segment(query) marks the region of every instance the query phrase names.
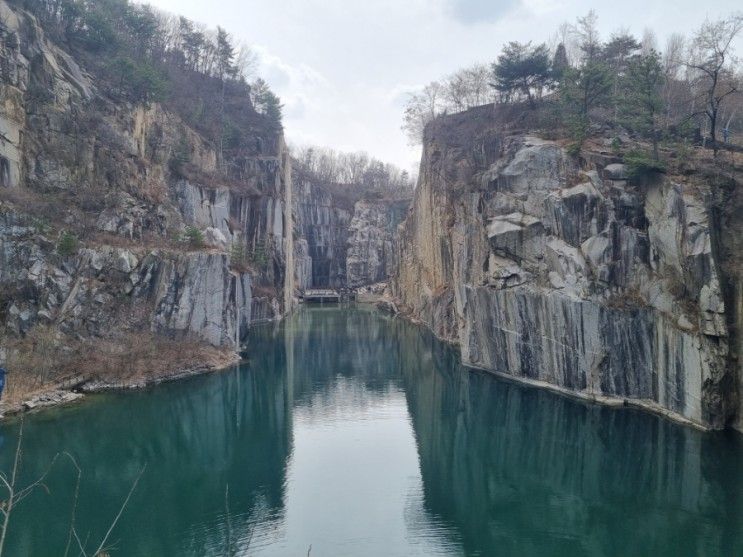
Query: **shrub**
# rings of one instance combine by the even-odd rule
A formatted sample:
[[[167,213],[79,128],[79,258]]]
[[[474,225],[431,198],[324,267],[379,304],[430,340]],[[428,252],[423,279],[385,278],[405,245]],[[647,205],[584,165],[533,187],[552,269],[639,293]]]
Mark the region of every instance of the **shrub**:
[[[67,257],[75,254],[78,249],[78,240],[75,235],[67,231],[63,231],[59,238],[57,246],[57,253],[63,257]]]
[[[257,245],[254,249],[251,258],[253,265],[257,268],[261,269],[266,267],[268,263],[268,257],[266,251],[265,246],[261,245]]]
[[[181,137],[178,143],[174,148],[169,163],[169,168],[173,175],[179,178],[186,178],[185,167],[191,160],[190,146],[185,136],[185,131],[181,130]]]
[[[248,258],[245,246],[241,241],[237,240],[232,243],[230,251],[230,257],[231,267],[238,272],[245,272],[248,267]]]
[[[627,166],[629,179],[637,181],[645,179],[666,172],[666,166],[662,161],[656,160],[650,155],[641,151],[634,150],[627,153],[624,157],[624,162]]]
[[[204,237],[202,231],[195,227],[188,227],[184,233],[183,240],[187,243],[192,247],[197,248],[201,248],[205,245],[204,241]]]
[[[144,103],[161,101],[165,98],[168,86],[167,78],[163,72],[147,61],[138,60],[125,56],[119,56],[108,63],[107,70],[115,86],[115,90],[125,98],[135,103],[140,102]]]
[[[572,142],[574,143],[571,143],[567,146],[566,150],[569,155],[573,157],[577,157],[581,152],[582,147],[582,143],[580,142]]]

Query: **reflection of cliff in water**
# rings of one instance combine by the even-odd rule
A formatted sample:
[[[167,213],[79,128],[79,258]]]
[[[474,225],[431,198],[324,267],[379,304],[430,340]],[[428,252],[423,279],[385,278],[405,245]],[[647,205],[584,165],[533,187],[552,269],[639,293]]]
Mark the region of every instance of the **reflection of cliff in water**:
[[[78,407],[44,415],[57,423],[43,419],[27,420],[24,436],[24,452],[34,457],[24,462],[24,475],[29,478],[40,473],[56,452],[69,451],[84,469],[78,512],[82,532],[92,532],[91,539],[101,538],[142,465],[148,465],[116,531],[117,546],[124,555],[167,555],[180,546],[183,554],[201,555],[220,550],[224,541],[225,487],[229,485],[233,537],[245,539],[250,536],[251,522],[261,521],[261,528],[278,527],[281,522],[287,459],[291,449],[291,404],[285,372],[268,373],[235,369],[217,376],[198,378],[157,388],[146,396],[116,395]],[[50,495],[38,491],[14,512],[10,544],[21,555],[45,555],[66,545],[74,478],[73,470],[65,464],[49,478]],[[37,521],[23,510],[39,509],[38,505],[55,506],[55,521]],[[284,350],[280,346],[263,357],[276,359],[274,370],[283,370]],[[2,451],[2,469],[8,469],[9,451]],[[261,531],[255,531],[253,543],[260,543]],[[15,439],[5,439],[5,448],[14,446]]]
[[[427,510],[436,518],[457,527],[466,554],[489,555],[497,547],[505,554],[636,555],[666,555],[743,554],[743,498],[743,483],[735,469],[743,460],[742,443],[677,426],[662,419],[629,410],[592,406],[460,368],[454,351],[434,340],[429,334],[401,329],[401,363],[409,409],[417,437]],[[737,489],[721,486],[719,479],[737,478]]]
[[[275,326],[257,328],[251,340],[251,357],[261,358],[265,348],[274,345],[276,336],[284,336],[286,347],[291,347],[289,358],[293,361],[290,374],[292,378],[292,394],[295,405],[300,406],[310,404],[312,396],[332,396],[339,380],[354,384],[364,391],[364,396],[377,396],[401,387],[394,359],[389,356],[399,349],[399,342],[393,320],[385,318],[375,311],[362,308],[340,312],[336,305],[325,308],[317,307],[304,308],[290,319]]]
[[[81,463],[84,475],[77,516],[80,533],[100,540],[142,465],[147,469],[115,532],[117,555],[221,555],[226,541],[225,488],[229,485],[232,531],[242,553],[268,555],[306,554],[308,544],[318,540],[312,554],[533,555],[743,555],[743,478],[740,473],[743,451],[740,439],[706,435],[636,411],[594,407],[462,369],[455,351],[422,329],[362,308],[350,309],[304,308],[283,322],[251,329],[250,363],[230,371],[158,387],[143,395],[106,395],[75,408],[56,410],[26,418],[24,478],[37,477],[55,453],[67,450]],[[64,552],[75,480],[71,467],[63,465],[48,478],[49,494],[39,489],[13,513],[8,555],[52,555]],[[4,423],[0,470],[10,468],[17,427]],[[322,551],[320,539],[327,539],[332,551]]]

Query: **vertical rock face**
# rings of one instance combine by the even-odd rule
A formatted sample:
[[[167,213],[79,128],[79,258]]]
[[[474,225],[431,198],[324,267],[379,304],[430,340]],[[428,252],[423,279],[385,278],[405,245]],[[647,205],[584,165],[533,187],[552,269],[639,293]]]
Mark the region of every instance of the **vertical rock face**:
[[[346,254],[349,224],[351,220],[352,207],[338,201],[331,193],[320,186],[309,182],[294,183],[294,225],[298,241],[294,250],[296,285],[298,289],[315,288],[337,288],[346,286]]]
[[[397,226],[404,219],[410,200],[370,199],[353,200],[347,195],[342,197],[322,187],[307,181],[295,185],[294,208],[295,242],[293,252],[296,287],[301,290],[311,288],[355,288],[388,280],[391,275],[394,263],[393,242]]]
[[[460,344],[464,364],[550,385],[585,397],[626,399],[716,429],[729,424],[737,412],[735,346],[731,344],[731,311],[721,284],[729,281],[714,241],[718,225],[709,205],[710,187],[700,180],[665,177],[641,186],[628,183],[623,166],[588,163],[582,167],[558,144],[523,135],[509,136],[498,131],[490,115],[466,113],[443,119],[427,131],[419,181],[410,215],[400,230],[398,258],[391,289],[407,312],[427,325],[440,337]]]
[[[355,203],[353,217],[349,225],[346,260],[347,286],[354,288],[385,281],[391,276],[394,266],[393,240],[397,227],[403,219],[409,204],[409,200],[395,201],[372,201],[362,200]]]
[[[291,189],[290,156],[282,147],[277,156],[263,158],[255,162],[258,174],[265,182],[259,194],[225,186],[207,186],[187,180],[178,181],[173,188],[173,198],[185,224],[202,230],[217,229],[226,240],[226,246],[233,255],[238,246],[243,253],[255,281],[260,288],[255,300],[256,310],[253,315],[256,320],[276,319],[292,308],[294,284],[293,235],[287,223],[291,222]]]
[[[37,325],[48,325],[63,334],[88,339],[108,337],[124,330],[149,331],[169,337],[194,337],[215,346],[237,347],[245,340],[250,321],[278,318],[294,306],[291,164],[281,131],[266,124],[256,112],[252,128],[245,131],[247,147],[220,162],[215,146],[179,116],[154,103],[138,106],[106,95],[94,75],[84,72],[70,55],[47,38],[33,15],[0,0],[0,216],[0,314],[5,325],[0,336],[22,337]],[[207,245],[182,240],[188,230],[207,240]],[[59,249],[63,238],[70,240],[65,249]]]
[[[0,281],[7,290],[5,327],[18,335],[26,334],[36,324],[53,325],[63,333],[80,337],[105,337],[113,332],[146,323],[153,332],[173,338],[197,337],[214,346],[238,347],[246,338],[253,316],[252,280],[250,273],[232,272],[228,255],[217,251],[184,253],[164,250],[129,249],[109,247],[82,248],[77,254],[64,258],[48,251],[49,243],[23,216],[3,212],[0,216]]]

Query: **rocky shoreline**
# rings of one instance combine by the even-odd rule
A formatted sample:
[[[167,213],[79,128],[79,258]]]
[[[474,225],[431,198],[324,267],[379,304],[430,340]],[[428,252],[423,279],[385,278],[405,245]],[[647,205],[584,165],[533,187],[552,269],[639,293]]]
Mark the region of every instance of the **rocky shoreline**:
[[[588,393],[570,390],[545,381],[541,381],[497,371],[490,368],[480,367],[461,361],[462,366],[471,372],[492,375],[500,379],[521,385],[547,390],[555,394],[588,404],[595,404],[613,408],[632,408],[645,411],[669,420],[675,423],[705,432],[713,431],[713,429],[691,420],[667,409],[651,400],[643,400],[608,396],[594,393]],[[393,299],[384,297],[375,304],[378,310],[404,319],[417,326],[425,328],[433,334],[437,340],[451,346],[461,353],[461,347],[455,340],[439,336],[426,322],[416,317],[412,313],[400,310]]]
[[[13,416],[83,402],[87,396],[113,391],[139,390],[174,381],[226,370],[243,361],[236,353],[230,360],[212,364],[201,365],[157,374],[151,376],[112,381],[92,378],[81,378],[52,386],[34,393],[22,401],[8,405],[4,402],[0,402],[0,420]],[[646,411],[684,426],[690,427],[706,432],[712,429],[669,410],[651,400],[641,400],[574,391],[551,383],[518,376],[462,362],[463,367],[474,373],[484,373],[492,375],[500,379],[535,388],[546,389],[556,394],[589,404],[597,404],[614,408],[633,408]],[[415,317],[412,313],[400,310],[394,299],[382,294],[372,295],[368,293],[368,299],[358,300],[360,304],[373,305],[378,311],[405,319],[415,325],[430,330],[438,340],[460,350],[459,344],[451,339],[440,337],[422,320]]]
[[[157,385],[228,369],[242,361],[238,354],[233,354],[231,358],[211,364],[206,364],[178,370],[159,373],[150,376],[111,381],[103,379],[91,378],[80,378],[76,380],[68,381],[44,388],[26,397],[22,397],[21,401],[9,404],[0,400],[0,420],[13,416],[71,404],[83,401],[89,395],[112,391],[139,390]]]

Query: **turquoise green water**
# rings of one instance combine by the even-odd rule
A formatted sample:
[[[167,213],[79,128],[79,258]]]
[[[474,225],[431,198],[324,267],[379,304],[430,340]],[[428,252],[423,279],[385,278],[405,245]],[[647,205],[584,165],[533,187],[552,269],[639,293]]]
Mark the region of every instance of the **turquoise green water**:
[[[147,467],[111,538],[114,556],[227,555],[227,538],[233,539],[235,555],[290,556],[317,556],[582,555],[743,556],[743,442],[734,434],[703,434],[633,410],[595,407],[460,368],[456,353],[419,328],[365,309],[304,309],[284,323],[255,329],[249,365],[140,392],[98,396],[81,405],[30,416],[25,420],[23,478],[38,475],[58,452],[69,451],[84,469],[74,523],[89,551],[96,548],[142,466]],[[38,490],[12,514],[6,556],[52,556],[64,554],[75,482],[72,467],[61,461],[47,480],[48,491]],[[3,424],[0,466],[7,471],[17,435],[17,422]]]

